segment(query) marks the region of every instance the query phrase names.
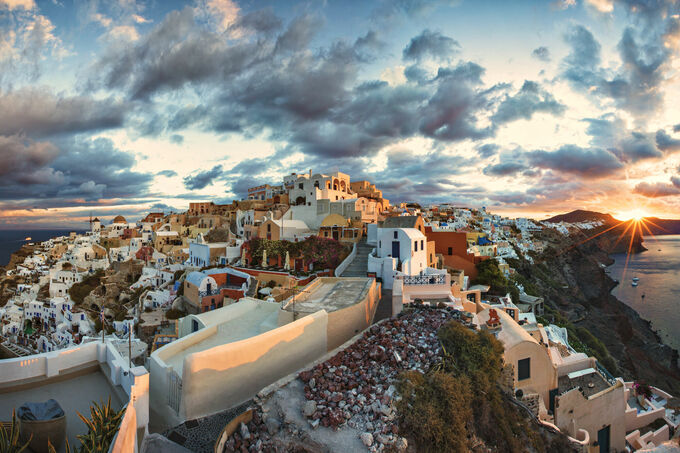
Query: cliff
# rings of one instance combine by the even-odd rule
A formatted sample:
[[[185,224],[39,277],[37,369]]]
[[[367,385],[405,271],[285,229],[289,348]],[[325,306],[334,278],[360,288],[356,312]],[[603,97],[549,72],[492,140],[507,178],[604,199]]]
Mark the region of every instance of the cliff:
[[[627,380],[641,379],[675,394],[680,394],[680,370],[678,366],[678,352],[662,344],[660,338],[651,328],[649,322],[645,321],[632,309],[609,293],[616,284],[604,271],[602,264],[607,265],[613,263],[607,254],[612,250],[618,250],[618,245],[614,246],[619,237],[614,229],[586,242],[581,238],[566,238],[553,230],[546,230],[537,236],[549,245],[543,254],[534,256],[535,264],[531,265],[523,260],[513,263],[520,274],[534,285],[536,290],[545,297],[546,306],[555,308],[558,315],[563,315],[575,326],[589,332],[604,344],[615,362],[620,374]],[[632,248],[639,249],[642,245],[634,240]]]

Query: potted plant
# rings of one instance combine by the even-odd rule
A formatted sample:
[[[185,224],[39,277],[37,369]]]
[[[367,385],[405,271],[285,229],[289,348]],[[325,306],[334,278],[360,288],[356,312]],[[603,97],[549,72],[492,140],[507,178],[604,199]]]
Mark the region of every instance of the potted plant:
[[[651,387],[647,384],[641,381],[637,381],[633,383],[632,389],[634,389],[637,399],[639,403],[643,408],[647,407],[646,399],[651,399],[652,395]]]
[[[20,430],[18,420],[17,420],[15,411],[13,409],[12,421],[7,424],[0,422],[0,451],[10,453],[19,453],[26,451],[31,440],[31,437],[24,443],[20,439]]]

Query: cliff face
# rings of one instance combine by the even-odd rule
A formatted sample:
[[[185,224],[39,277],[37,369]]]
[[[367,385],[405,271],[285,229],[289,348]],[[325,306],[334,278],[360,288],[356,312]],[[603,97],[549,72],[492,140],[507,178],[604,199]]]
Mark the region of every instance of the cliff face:
[[[601,234],[598,238],[584,242],[581,238],[567,239],[549,230],[543,234],[543,238],[550,246],[543,255],[536,257],[534,266],[522,261],[518,271],[538,287],[548,304],[554,306],[576,326],[585,328],[603,343],[616,361],[622,375],[627,380],[642,380],[675,394],[680,394],[680,370],[678,366],[678,352],[662,344],[659,337],[651,328],[649,322],[645,321],[632,309],[609,293],[616,283],[605,273],[601,264],[612,264],[607,252],[619,250],[619,245],[615,245],[619,235],[614,231]],[[644,248],[635,237],[632,246],[633,252]],[[629,235],[618,242],[625,243],[625,253],[631,240]]]

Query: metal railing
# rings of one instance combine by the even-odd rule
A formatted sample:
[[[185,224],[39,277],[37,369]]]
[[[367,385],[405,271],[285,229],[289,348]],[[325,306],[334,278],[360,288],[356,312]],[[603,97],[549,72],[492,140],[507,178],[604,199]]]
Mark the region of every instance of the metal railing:
[[[445,284],[446,280],[446,274],[433,274],[431,275],[403,276],[403,281],[404,285],[432,285]]]
[[[605,379],[612,386],[616,384],[616,378],[615,378],[607,371],[597,360],[596,362],[596,366],[598,371]]]

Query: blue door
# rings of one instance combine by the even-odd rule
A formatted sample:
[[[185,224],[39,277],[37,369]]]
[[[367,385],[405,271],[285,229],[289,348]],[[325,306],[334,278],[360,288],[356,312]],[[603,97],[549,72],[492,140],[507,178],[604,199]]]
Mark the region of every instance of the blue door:
[[[610,426],[608,425],[598,431],[598,437],[599,453],[609,453],[610,449]]]
[[[397,241],[393,241],[392,244],[392,257],[400,259],[400,243]]]

